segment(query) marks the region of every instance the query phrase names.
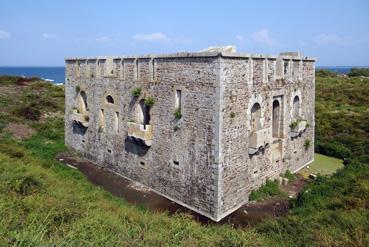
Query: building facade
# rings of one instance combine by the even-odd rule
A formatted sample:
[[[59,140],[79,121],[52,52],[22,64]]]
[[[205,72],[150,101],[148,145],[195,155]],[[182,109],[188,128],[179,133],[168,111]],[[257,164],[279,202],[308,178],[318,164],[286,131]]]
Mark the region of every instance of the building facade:
[[[294,172],[313,161],[315,77],[315,60],[293,52],[282,53],[278,56],[220,52],[200,52],[163,55],[81,58],[66,58],[66,85],[65,140],[67,146],[80,152],[87,158],[102,167],[146,186],[158,193],[190,209],[217,221],[234,211],[248,201],[249,194],[260,186],[268,179],[275,179],[287,170]]]

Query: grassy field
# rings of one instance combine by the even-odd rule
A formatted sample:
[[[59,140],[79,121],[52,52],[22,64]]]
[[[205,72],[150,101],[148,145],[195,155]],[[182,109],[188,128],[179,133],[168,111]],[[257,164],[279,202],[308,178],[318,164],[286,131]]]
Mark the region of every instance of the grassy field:
[[[331,157],[316,153],[314,156],[314,162],[309,165],[309,168],[305,167],[305,168],[300,170],[299,173],[304,176],[303,177],[307,178],[310,174],[321,175],[331,175],[337,171],[339,169],[343,168],[343,164],[341,159],[336,159],[338,158]]]
[[[65,151],[63,118],[64,104],[64,88],[35,80],[26,81],[11,77],[0,77],[0,246],[312,246],[369,246],[369,216],[369,167],[353,159],[350,166],[340,170],[331,177],[320,177],[309,185],[292,203],[291,213],[287,217],[269,220],[253,228],[235,229],[229,225],[202,225],[184,214],[171,216],[164,213],[154,213],[141,206],[133,206],[98,187],[92,185],[79,171],[66,167],[55,159],[55,155]],[[21,140],[12,135],[22,128],[9,128],[9,123],[16,123],[32,130],[34,134]],[[350,146],[335,140],[351,151]],[[320,140],[328,140],[326,136],[319,136]],[[323,115],[317,112],[317,117]]]

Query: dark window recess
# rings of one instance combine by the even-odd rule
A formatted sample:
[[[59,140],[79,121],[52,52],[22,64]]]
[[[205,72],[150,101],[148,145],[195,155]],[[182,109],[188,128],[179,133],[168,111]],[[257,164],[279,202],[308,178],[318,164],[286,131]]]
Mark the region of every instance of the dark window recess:
[[[140,164],[143,166],[145,166],[145,163],[141,161]]]
[[[111,149],[107,149],[108,152],[111,153]]]
[[[82,140],[82,143],[85,143],[85,140]]]
[[[173,161],[173,164],[177,166],[179,166],[179,161]]]
[[[113,104],[114,104],[114,100],[112,96],[110,95],[109,94],[106,98],[107,102]]]

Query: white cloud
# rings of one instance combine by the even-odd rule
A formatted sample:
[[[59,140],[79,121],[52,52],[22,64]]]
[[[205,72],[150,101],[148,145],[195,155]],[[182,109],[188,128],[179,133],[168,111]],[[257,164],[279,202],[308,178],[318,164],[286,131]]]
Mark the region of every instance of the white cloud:
[[[44,33],[42,34],[43,38],[48,39],[55,39],[58,37],[53,33]]]
[[[146,41],[163,42],[169,42],[170,40],[165,34],[158,32],[154,33],[146,34],[138,34],[133,36],[132,38],[136,40],[142,41]]]
[[[245,38],[241,35],[238,34],[234,37],[239,41],[243,41],[244,39]]]
[[[256,42],[262,44],[269,46],[274,46],[278,44],[277,40],[273,39],[269,34],[269,30],[266,28],[260,30],[255,32],[251,35],[251,39]]]
[[[330,44],[339,45],[346,45],[351,43],[353,38],[340,36],[336,34],[329,34],[323,33],[314,37],[313,40],[316,44],[321,45],[332,45]]]
[[[97,38],[96,41],[101,43],[105,43],[110,41],[110,38],[106,36],[104,36]]]
[[[0,30],[0,39],[6,39],[10,38],[10,33],[3,30]]]

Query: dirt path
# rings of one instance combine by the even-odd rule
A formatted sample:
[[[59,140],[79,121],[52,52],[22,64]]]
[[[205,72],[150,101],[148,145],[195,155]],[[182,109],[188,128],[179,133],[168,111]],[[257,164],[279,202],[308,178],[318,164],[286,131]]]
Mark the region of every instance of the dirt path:
[[[87,160],[83,160],[64,155],[59,155],[58,159],[67,165],[72,166],[84,173],[88,180],[94,184],[102,187],[114,195],[122,198],[129,203],[137,205],[143,205],[152,211],[165,212],[172,214],[183,212],[189,214],[196,220],[205,224],[229,224],[235,227],[246,227],[255,225],[268,218],[283,216],[289,213],[290,205],[287,198],[273,198],[267,199],[261,202],[253,203],[249,203],[241,207],[237,210],[217,223],[184,207],[157,194],[146,187],[122,177],[107,170],[100,168]],[[303,180],[297,179],[290,185],[285,186],[284,190],[300,191],[304,184]]]

